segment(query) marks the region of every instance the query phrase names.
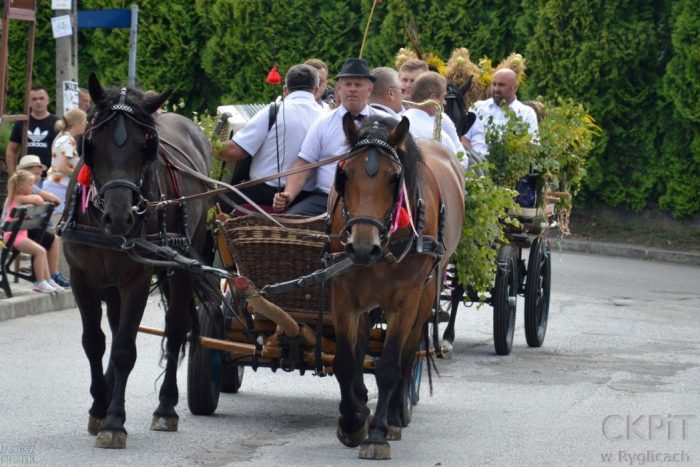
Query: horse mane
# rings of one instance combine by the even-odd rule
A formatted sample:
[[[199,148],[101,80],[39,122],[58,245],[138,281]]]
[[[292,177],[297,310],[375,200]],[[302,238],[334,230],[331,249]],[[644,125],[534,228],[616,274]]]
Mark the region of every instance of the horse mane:
[[[409,132],[406,137],[403,143],[395,148],[403,167],[404,178],[409,198],[413,200],[417,191],[418,171],[423,156],[420,149]],[[400,123],[395,118],[373,115],[368,118],[366,122],[362,126],[359,139],[365,138],[387,140],[389,133]],[[374,125],[375,121],[379,125]]]

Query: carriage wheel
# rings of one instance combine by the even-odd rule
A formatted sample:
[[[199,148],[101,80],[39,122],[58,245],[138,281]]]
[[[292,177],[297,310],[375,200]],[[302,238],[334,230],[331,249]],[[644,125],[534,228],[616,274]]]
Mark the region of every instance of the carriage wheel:
[[[512,247],[507,245],[500,248],[497,260],[498,265],[496,273],[495,285],[492,294],[494,344],[496,353],[500,355],[507,355],[511,352],[515,325],[518,286],[517,261],[515,253]]]
[[[230,360],[228,354],[223,354],[222,357],[221,384],[221,392],[226,393],[237,393],[241,386],[244,374],[245,366],[236,364]],[[230,288],[225,295],[225,299],[235,310],[235,305]]]
[[[402,423],[404,427],[409,425],[411,421],[414,406],[418,403],[422,373],[423,359],[416,358],[408,376],[408,380],[404,382],[402,390],[404,391],[402,417]]]
[[[217,407],[221,388],[222,370],[222,352],[198,346],[190,346],[190,351],[188,365],[187,386],[188,406],[193,415],[212,415]],[[221,338],[223,333],[223,317],[216,311],[207,312],[203,305],[198,305],[198,312],[200,323],[200,332],[202,337]],[[222,320],[217,324],[215,320]]]
[[[529,256],[525,292],[525,312],[524,314],[526,339],[529,347],[540,347],[543,343],[545,337],[548,319],[551,282],[551,254],[548,241],[544,239],[538,239],[531,247]]]

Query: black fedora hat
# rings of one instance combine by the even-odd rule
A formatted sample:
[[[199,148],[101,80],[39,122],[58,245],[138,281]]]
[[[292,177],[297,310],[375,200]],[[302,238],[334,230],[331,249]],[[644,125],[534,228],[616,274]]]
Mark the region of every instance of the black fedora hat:
[[[360,77],[367,78],[374,82],[376,81],[376,78],[370,74],[369,66],[365,60],[360,58],[347,58],[344,63],[339,74],[336,75],[336,79],[346,77]]]

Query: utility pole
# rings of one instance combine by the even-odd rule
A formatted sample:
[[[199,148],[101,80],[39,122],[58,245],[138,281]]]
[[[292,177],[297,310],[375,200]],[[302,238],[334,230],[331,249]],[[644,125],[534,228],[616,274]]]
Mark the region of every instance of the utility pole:
[[[69,81],[78,82],[78,42],[77,13],[77,0],[71,0],[71,10],[56,10],[56,16],[70,15],[72,34],[68,36],[62,37],[56,39],[56,73],[55,114],[60,118],[63,114],[64,104],[63,99],[64,95],[63,86],[63,81]]]

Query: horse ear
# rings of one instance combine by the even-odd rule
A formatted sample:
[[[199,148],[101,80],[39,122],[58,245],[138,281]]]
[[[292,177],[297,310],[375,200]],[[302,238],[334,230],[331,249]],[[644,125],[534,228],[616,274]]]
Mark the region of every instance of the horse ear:
[[[96,103],[102,102],[106,97],[106,94],[94,72],[90,72],[88,83],[88,88],[90,96],[93,102]]]
[[[350,112],[346,112],[343,118],[343,127],[346,138],[350,146],[352,146],[359,136],[359,131]]]
[[[407,136],[409,132],[410,123],[408,119],[404,116],[396,127],[392,131],[387,138],[387,143],[393,147],[398,147],[403,143]]]
[[[152,114],[159,108],[160,108],[165,101],[169,98],[172,92],[172,89],[170,89],[165,92],[159,95],[151,97],[145,98],[142,105],[143,109],[147,112]]]
[[[472,85],[473,80],[473,76],[469,76],[469,77],[466,83],[461,87],[459,89],[460,94],[463,96],[469,91]]]

